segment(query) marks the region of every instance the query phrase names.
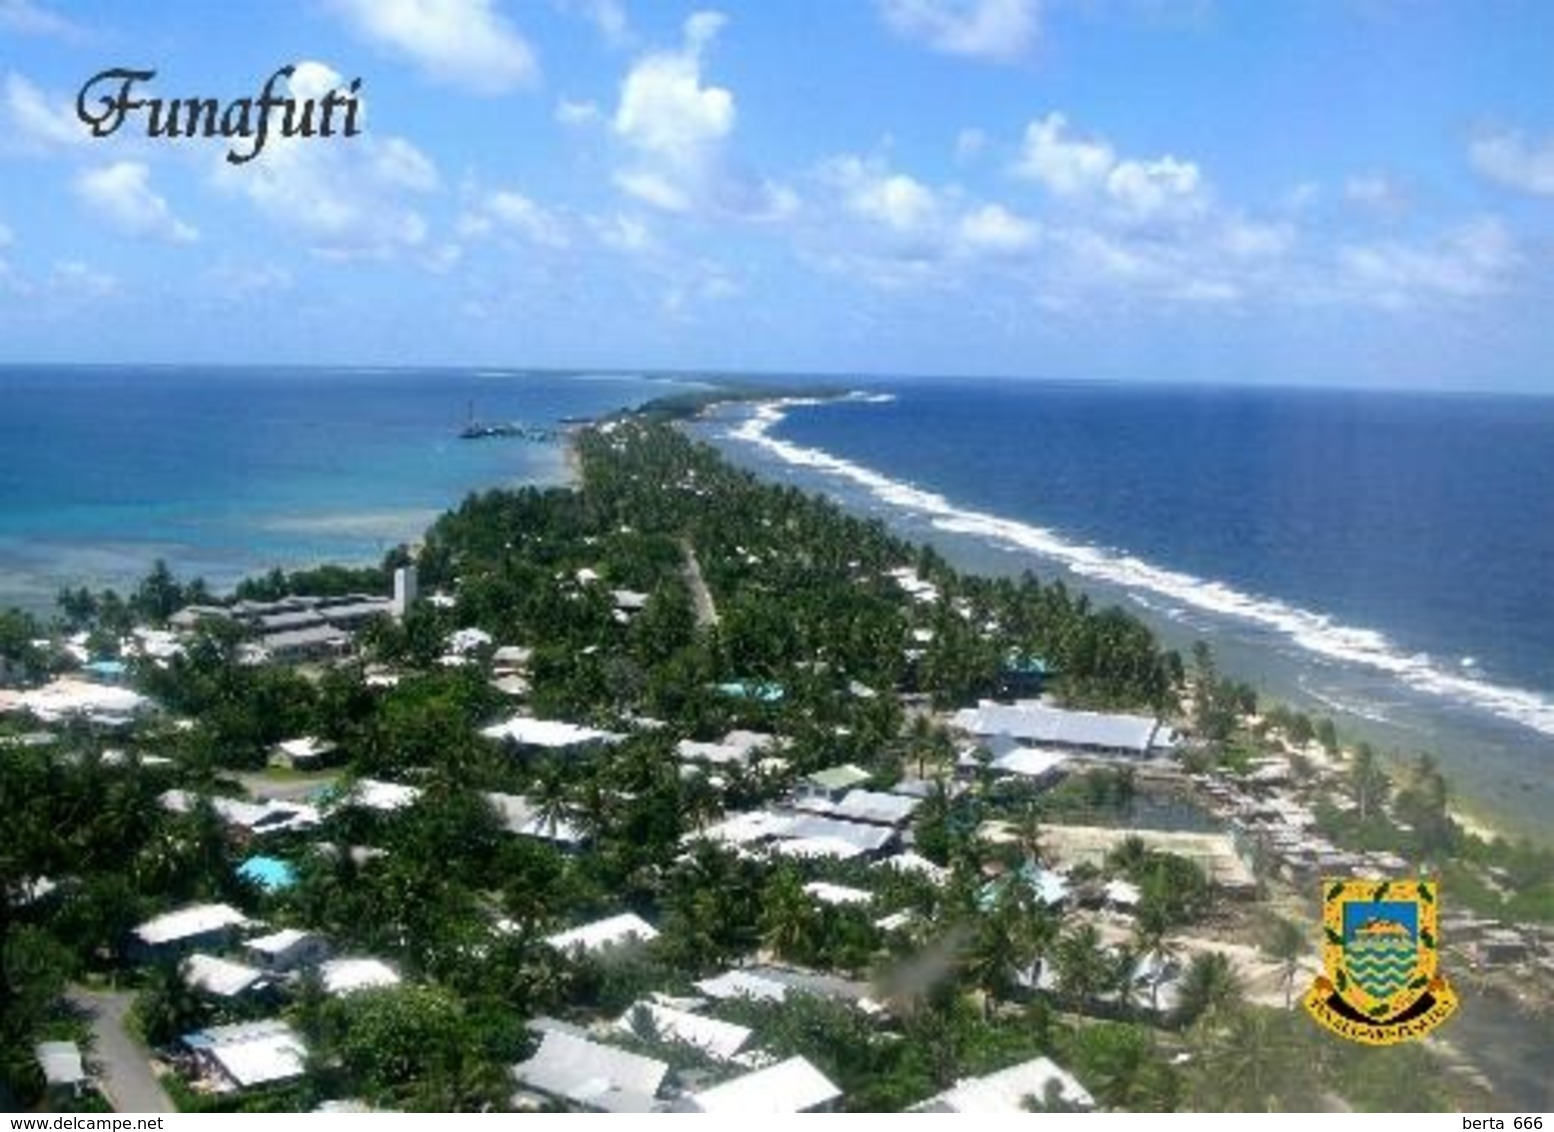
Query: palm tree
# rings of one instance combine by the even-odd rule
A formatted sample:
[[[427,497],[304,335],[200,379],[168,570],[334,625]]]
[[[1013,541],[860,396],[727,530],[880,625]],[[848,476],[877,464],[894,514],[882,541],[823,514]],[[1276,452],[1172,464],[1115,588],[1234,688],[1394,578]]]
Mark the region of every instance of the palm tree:
[[[1294,981],[1299,969],[1300,960],[1307,950],[1304,934],[1298,925],[1279,916],[1275,921],[1269,938],[1265,944],[1265,951],[1280,964],[1281,976],[1285,990],[1286,1010],[1292,1006]]]
[[[1057,941],[1054,957],[1059,991],[1066,997],[1082,1008],[1106,988],[1109,974],[1106,956],[1103,950],[1098,930],[1091,924],[1082,924],[1066,933]]]
[[[1150,852],[1142,836],[1136,833],[1130,833],[1109,851],[1106,858],[1106,865],[1111,870],[1129,877],[1136,875],[1148,859]]]
[[[1099,1023],[1085,1026],[1075,1037],[1072,1053],[1087,1087],[1100,1104],[1111,1110],[1140,1112],[1171,1111],[1175,1106],[1180,1085],[1175,1072],[1159,1058],[1151,1031],[1139,1025]]]
[[[571,797],[567,785],[558,768],[551,764],[545,764],[530,794],[534,803],[536,816],[550,837],[554,838],[558,827],[568,819],[572,812]]]
[[[1239,977],[1224,954],[1212,951],[1199,953],[1192,958],[1181,980],[1177,1012],[1179,1025],[1187,1025],[1198,1021],[1211,1022],[1230,1013],[1243,1001],[1243,988]]]
[[[1033,804],[1023,811],[1016,822],[1014,832],[1017,843],[1024,853],[1029,864],[1034,867],[1043,864],[1043,852],[1042,829],[1040,818]]]
[[[1279,1107],[1289,1073],[1297,1074],[1304,1088],[1309,1081],[1310,1065],[1291,1063],[1301,1061],[1298,1049],[1286,1027],[1296,1020],[1266,1008],[1248,1007],[1229,1012],[1223,1029],[1204,1050],[1198,1066],[1197,1099],[1204,1109],[1226,1111],[1269,1111]]]
[[[1373,805],[1379,805],[1385,798],[1389,782],[1387,775],[1377,759],[1373,748],[1367,743],[1361,742],[1354,751],[1349,772],[1350,781],[1358,810],[1358,817],[1362,823],[1368,819]]]
[[[781,957],[802,961],[807,956],[814,943],[813,936],[816,920],[813,905],[798,876],[792,869],[784,867],[775,873],[763,891],[761,923],[762,942]]]

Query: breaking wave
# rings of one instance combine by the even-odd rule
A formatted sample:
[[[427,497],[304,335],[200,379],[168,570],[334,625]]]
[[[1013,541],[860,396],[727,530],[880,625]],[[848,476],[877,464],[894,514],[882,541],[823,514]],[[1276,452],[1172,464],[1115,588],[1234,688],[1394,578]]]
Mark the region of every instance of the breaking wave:
[[[1415,690],[1475,707],[1554,738],[1554,701],[1533,691],[1495,684],[1469,674],[1477,670],[1440,666],[1427,654],[1402,651],[1377,630],[1344,625],[1329,616],[1275,599],[1241,592],[1228,584],[1161,567],[1130,554],[1076,542],[1048,528],[955,505],[944,496],[889,477],[819,449],[800,446],[770,435],[792,408],[827,403],[819,398],[794,398],[758,403],[749,416],[726,433],[731,439],[753,445],[793,466],[811,470],[860,486],[882,502],[923,516],[938,530],[972,536],[1057,561],[1076,574],[1133,591],[1141,590],[1193,609],[1249,623],[1278,634],[1313,655],[1386,673]],[[873,400],[890,395],[853,394],[849,400]]]

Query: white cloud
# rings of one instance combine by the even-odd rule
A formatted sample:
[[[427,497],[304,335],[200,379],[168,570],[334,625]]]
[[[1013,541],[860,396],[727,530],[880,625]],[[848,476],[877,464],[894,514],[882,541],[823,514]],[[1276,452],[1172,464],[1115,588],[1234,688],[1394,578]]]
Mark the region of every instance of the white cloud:
[[[618,46],[630,39],[630,29],[626,11],[620,0],[561,0],[561,6],[566,10],[582,17],[594,26],[606,43],[612,46]]]
[[[197,231],[174,215],[165,200],[151,189],[149,168],[142,162],[121,161],[109,165],[84,171],[75,180],[74,189],[81,201],[111,227],[126,235],[177,242],[191,242],[199,237]]]
[[[483,95],[503,94],[533,82],[539,72],[534,52],[522,35],[500,14],[492,0],[330,0],[333,7],[357,34],[411,59],[428,76],[441,83]]]
[[[0,28],[17,34],[47,36],[68,39],[79,38],[82,30],[74,23],[33,0],[0,0]]]
[[[1117,219],[1141,223],[1181,220],[1202,214],[1208,207],[1207,185],[1197,164],[1168,154],[1148,160],[1121,158],[1107,140],[1071,137],[1065,115],[1055,112],[1028,124],[1020,157],[1015,164],[1015,173],[1038,183],[1057,197],[1078,201],[1099,200],[1112,208]]]
[[[1130,160],[1120,162],[1111,171],[1106,180],[1106,193],[1131,217],[1142,222],[1164,217],[1180,217],[1200,212],[1205,206],[1203,179],[1196,164],[1168,156],[1146,162]]]
[[[856,267],[866,279],[890,287],[929,282],[937,269],[953,274],[954,269],[1009,259],[1033,249],[1041,235],[1037,225],[1000,204],[968,202],[960,188],[933,187],[906,173],[890,170],[881,159],[849,155],[831,159],[820,168],[820,180],[830,189],[839,213],[819,236],[827,250],[812,257],[829,268],[843,270]]]
[[[295,279],[289,270],[273,264],[246,265],[226,262],[209,269],[203,275],[208,286],[204,289],[208,297],[219,300],[234,301],[291,290]]]
[[[617,172],[614,179],[617,186],[630,196],[641,202],[663,211],[677,213],[690,213],[693,208],[693,198],[687,190],[664,174],[652,170],[639,168]]]
[[[46,283],[47,290],[72,298],[96,298],[112,296],[118,292],[119,285],[117,277],[78,261],[62,261],[54,263]]]
[[[466,238],[478,238],[490,235],[512,234],[530,243],[553,248],[567,247],[569,240],[565,227],[555,215],[515,190],[504,189],[490,192],[481,197],[475,206],[463,215],[459,222],[459,234]]]
[[[998,62],[1007,62],[1020,58],[1028,52],[1038,38],[1040,9],[1039,0],[880,0],[879,9],[887,25],[900,36],[923,44],[938,52]]]
[[[1040,184],[1058,196],[1076,196],[1102,187],[1117,161],[1113,148],[1105,142],[1073,139],[1067,136],[1067,119],[1062,113],[1052,112],[1044,118],[1030,122],[1026,128],[1022,153],[1016,165],[1016,173]]]
[[[1343,245],[1338,250],[1338,296],[1390,307],[1405,307],[1426,299],[1473,299],[1499,291],[1521,258],[1504,224],[1493,218],[1481,218],[1455,228],[1428,244],[1391,241]]]
[[[986,204],[967,213],[959,221],[959,238],[969,248],[1004,254],[1023,252],[1035,245],[1040,231],[1036,224],[1013,213],[999,204]]]
[[[1228,221],[1221,230],[1219,244],[1228,255],[1237,260],[1255,260],[1281,256],[1290,250],[1296,242],[1297,234],[1294,225],[1287,222],[1270,223],[1236,217]]]
[[[23,76],[15,72],[7,74],[4,86],[4,99],[6,130],[24,149],[61,149],[81,146],[89,140],[89,136],[72,111],[62,103],[56,105],[36,86]]]
[[[767,220],[788,216],[797,206],[797,198],[785,187],[740,173],[732,167],[725,149],[737,122],[736,100],[732,90],[703,81],[703,55],[726,23],[723,15],[704,10],[686,19],[680,49],[652,52],[639,58],[626,73],[612,122],[613,133],[634,156],[633,163],[615,173],[615,184],[628,195],[659,210],[678,213],[707,212],[748,219]]]
[[[600,108],[595,102],[587,100],[573,100],[562,98],[556,104],[554,115],[558,123],[567,126],[581,126],[590,125],[600,120],[602,116]]]
[[[441,183],[435,164],[410,142],[399,137],[365,134],[346,146],[319,145],[303,138],[272,138],[261,159],[237,169],[223,161],[216,167],[216,182],[250,201],[288,234],[298,236],[316,253],[332,258],[383,258],[424,250],[429,227],[413,201],[437,191]],[[339,74],[320,62],[299,63],[288,87],[293,94],[332,89],[341,83]]]
[[[955,153],[957,160],[964,162],[969,161],[978,156],[984,151],[988,143],[988,138],[985,132],[976,128],[965,128],[958,132],[955,144]]]
[[[655,253],[660,246],[649,227],[641,218],[623,214],[615,214],[608,217],[595,217],[590,219],[590,224],[600,242],[613,249],[631,255],[645,255]]]
[[[434,163],[408,141],[398,137],[388,137],[367,148],[367,158],[370,165],[370,176],[383,184],[419,193],[433,192],[439,185],[439,177]]]
[[[898,233],[920,233],[934,224],[939,208],[935,194],[919,181],[905,174],[873,171],[857,158],[846,158],[835,167],[835,175],[844,188],[847,207],[859,217]]]
[[[1371,173],[1352,177],[1345,181],[1343,189],[1345,199],[1353,204],[1384,213],[1399,213],[1407,206],[1406,195],[1398,184],[1384,174]]]
[[[1479,137],[1470,146],[1470,159],[1475,169],[1488,179],[1504,186],[1537,195],[1554,195],[1554,134],[1538,142],[1528,142],[1519,131],[1501,131]]]
[[[703,12],[692,16],[685,25],[685,47],[679,51],[650,54],[633,66],[624,81],[614,123],[615,132],[633,147],[657,159],[682,167],[703,163],[713,149],[733,132],[736,115],[734,96],[728,89],[701,83],[701,52],[712,39],[724,21],[720,14]]]

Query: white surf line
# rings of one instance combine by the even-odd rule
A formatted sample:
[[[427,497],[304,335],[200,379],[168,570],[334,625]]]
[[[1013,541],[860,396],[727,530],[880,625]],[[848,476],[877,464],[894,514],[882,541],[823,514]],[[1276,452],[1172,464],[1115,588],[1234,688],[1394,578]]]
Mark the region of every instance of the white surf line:
[[[800,446],[769,435],[793,407],[826,404],[821,398],[791,398],[757,403],[749,417],[726,433],[730,438],[759,447],[793,466],[816,471],[860,486],[883,502],[924,515],[936,529],[978,537],[1059,561],[1077,574],[1125,588],[1141,588],[1203,611],[1254,624],[1278,633],[1312,654],[1390,674],[1412,689],[1467,704],[1554,738],[1554,700],[1531,690],[1499,685],[1436,665],[1426,653],[1405,654],[1377,630],[1343,625],[1329,616],[1280,601],[1246,594],[1224,583],[1157,566],[1132,555],[1070,541],[1050,529],[980,511],[958,507],[942,495],[916,487],[818,449]],[[882,395],[854,394],[852,401],[878,400]]]

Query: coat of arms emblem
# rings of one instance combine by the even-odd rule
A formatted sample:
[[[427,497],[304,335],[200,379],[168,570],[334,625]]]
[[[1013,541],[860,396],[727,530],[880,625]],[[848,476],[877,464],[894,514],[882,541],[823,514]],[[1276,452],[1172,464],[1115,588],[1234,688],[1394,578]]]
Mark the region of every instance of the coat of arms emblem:
[[[1456,1009],[1456,996],[1438,970],[1437,885],[1427,880],[1391,881],[1349,879],[1324,881],[1324,973],[1316,979],[1302,1001],[1307,1011],[1323,1026],[1344,1037],[1371,1045],[1386,1045],[1422,1037],[1440,1025]]]

